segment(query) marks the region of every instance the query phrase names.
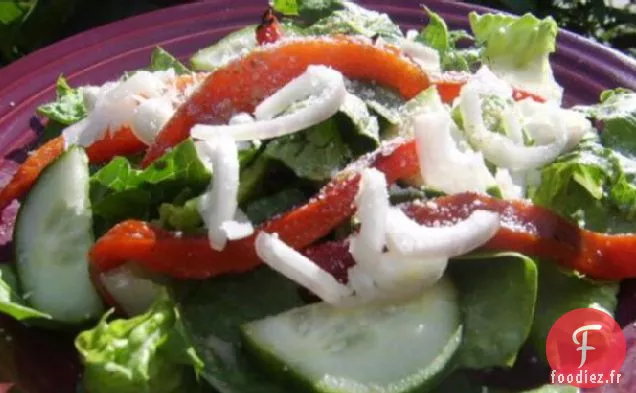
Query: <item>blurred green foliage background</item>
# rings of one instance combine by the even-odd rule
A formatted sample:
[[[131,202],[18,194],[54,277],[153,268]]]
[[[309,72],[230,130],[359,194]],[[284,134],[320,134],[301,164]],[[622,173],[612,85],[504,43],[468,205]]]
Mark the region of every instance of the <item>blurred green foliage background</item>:
[[[32,51],[89,28],[134,15],[173,5],[186,3],[190,0],[0,0],[0,66],[7,64]],[[589,37],[636,57],[636,0],[470,0],[480,4],[519,14],[527,12],[532,12],[541,17],[552,15],[562,27]]]

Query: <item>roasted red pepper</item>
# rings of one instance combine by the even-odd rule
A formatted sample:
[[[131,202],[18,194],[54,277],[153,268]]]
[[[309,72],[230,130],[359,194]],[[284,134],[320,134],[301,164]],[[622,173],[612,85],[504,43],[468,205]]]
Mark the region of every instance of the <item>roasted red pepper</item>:
[[[607,234],[588,231],[547,209],[522,201],[506,201],[472,193],[463,193],[439,198],[429,203],[412,203],[402,207],[406,214],[419,223],[425,225],[449,224],[467,218],[475,210],[486,210],[499,213],[501,218],[501,227],[497,234],[481,248],[484,250],[503,251],[512,251],[553,261],[566,268],[575,270],[591,278],[609,280],[619,280],[636,277],[636,234]],[[346,270],[354,264],[346,243],[346,241],[327,243],[311,247],[305,251],[308,257],[342,281],[346,281]]]
[[[255,251],[254,240],[256,235],[236,241],[230,241],[222,252],[211,249],[207,236],[191,236],[164,230],[141,221],[130,220],[118,224],[96,242],[90,253],[90,261],[100,271],[107,271],[129,261],[133,261],[145,267],[149,270],[182,278],[203,278],[233,272],[240,272],[249,270],[261,263]],[[257,230],[278,234],[281,239],[294,248],[301,249],[323,237],[354,213],[353,203],[358,187],[360,177],[359,169],[372,166],[385,173],[388,183],[417,174],[419,166],[414,140],[389,142],[381,149],[362,158],[321,190],[319,194],[304,206],[272,219]]]
[[[282,29],[271,7],[264,13],[261,23],[256,29],[256,37],[258,45],[263,45],[276,42],[280,39],[283,35]]]
[[[0,192],[0,212],[15,199],[20,198],[28,192],[44,169],[64,152],[64,138],[60,136],[49,141],[31,153],[27,159],[20,166],[9,183]],[[110,133],[103,139],[98,141],[87,147],[86,152],[90,162],[96,164],[106,162],[116,156],[126,156],[142,152],[147,147],[133,133],[129,127],[123,127]],[[185,74],[179,76],[175,81],[175,86],[180,92],[191,86],[195,79],[193,74]]]
[[[0,211],[10,204],[13,200],[19,198],[27,193],[36,181],[43,170],[64,152],[64,138],[60,136],[49,141],[31,153],[25,161],[20,166],[7,186],[0,190]],[[87,148],[86,152],[91,163],[100,163],[108,161],[117,155],[128,155],[144,151],[145,145],[137,139],[129,128],[125,127],[102,140],[96,142]]]
[[[406,99],[411,98],[431,85],[426,73],[417,65],[400,54],[397,49],[382,48],[362,39],[343,36],[323,38],[309,38],[284,42],[274,46],[267,46],[253,51],[247,55],[212,73],[166,125],[148,151],[142,165],[146,166],[162,155],[169,148],[189,137],[190,130],[196,123],[226,123],[232,115],[241,112],[251,113],[259,103],[305,71],[310,64],[323,64],[341,72],[349,78],[375,81],[379,84],[393,89]],[[443,84],[440,88],[442,96],[447,96],[444,92]]]

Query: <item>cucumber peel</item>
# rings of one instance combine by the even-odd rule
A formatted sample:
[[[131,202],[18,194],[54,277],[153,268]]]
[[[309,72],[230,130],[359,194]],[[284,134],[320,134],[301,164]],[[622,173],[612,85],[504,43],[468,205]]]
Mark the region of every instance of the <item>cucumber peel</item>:
[[[452,368],[454,355],[460,346],[462,331],[458,294],[450,280],[443,279],[416,298],[398,303],[365,305],[349,309],[335,308],[325,303],[317,303],[301,307],[270,317],[243,325],[242,332],[246,349],[272,376],[276,376],[302,390],[324,393],[344,393],[355,392],[394,393],[411,392],[434,387]]]
[[[104,311],[102,302],[89,276],[88,252],[94,241],[92,229],[92,216],[89,195],[89,174],[88,159],[83,149],[78,147],[72,147],[44,170],[21,206],[17,216],[14,237],[17,270],[24,296],[32,307],[51,316],[55,320],[67,323],[80,323],[100,316]]]

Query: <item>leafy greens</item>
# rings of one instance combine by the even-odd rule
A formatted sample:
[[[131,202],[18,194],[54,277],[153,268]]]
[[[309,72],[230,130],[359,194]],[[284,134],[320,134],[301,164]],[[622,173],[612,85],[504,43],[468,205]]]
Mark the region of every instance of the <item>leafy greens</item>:
[[[164,290],[152,306],[146,313],[130,319],[118,319],[108,323],[110,313],[106,314],[96,327],[81,333],[76,340],[76,346],[81,355],[84,366],[83,382],[86,390],[92,393],[111,392],[127,392],[170,393],[179,392],[190,376],[192,369],[201,370],[203,365],[190,343],[190,339],[186,334],[180,312]]]

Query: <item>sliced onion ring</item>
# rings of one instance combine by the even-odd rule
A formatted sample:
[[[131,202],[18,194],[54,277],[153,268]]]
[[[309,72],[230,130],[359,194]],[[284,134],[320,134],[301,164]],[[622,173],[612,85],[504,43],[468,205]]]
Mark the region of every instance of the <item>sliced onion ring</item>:
[[[262,232],[256,237],[255,246],[257,254],[265,263],[275,270],[306,288],[327,303],[335,304],[339,303],[345,298],[351,295],[351,290],[346,286],[337,281],[332,275],[322,269],[313,262],[281,241],[276,234],[270,234]]]
[[[378,263],[386,241],[386,219],[390,206],[386,179],[383,173],[373,168],[369,169],[365,169],[362,173],[359,190],[355,200],[355,204],[357,209],[356,216],[360,222],[360,230],[357,234],[353,235],[350,241],[350,251],[353,256],[356,263],[364,266],[365,270],[372,272]]]
[[[195,125],[191,131],[191,136],[196,139],[206,140],[222,134],[229,136],[238,141],[268,139],[274,138],[300,131],[325,120],[334,115],[340,108],[347,94],[342,74],[327,67],[313,65],[308,67],[307,71],[292,81],[280,90],[265,100],[255,109],[256,121],[252,123],[227,125]],[[317,95],[315,99],[308,105],[289,114],[274,118],[295,101],[313,95]]]
[[[387,245],[390,251],[406,256],[431,257],[441,257],[450,258],[463,255],[481,246],[496,234],[500,225],[499,215],[493,212],[477,210],[466,219],[452,226],[444,227],[428,227],[420,225],[406,216],[404,212],[397,208],[392,208],[388,214],[387,225]]]
[[[567,135],[560,123],[559,119],[554,119],[554,142],[545,145],[535,146],[521,146],[516,144],[510,139],[503,135],[489,131],[484,124],[480,98],[477,89],[470,85],[468,85],[462,89],[460,96],[461,101],[459,106],[468,139],[477,146],[487,160],[496,165],[516,171],[527,170],[540,167],[555,160],[567,146]]]

